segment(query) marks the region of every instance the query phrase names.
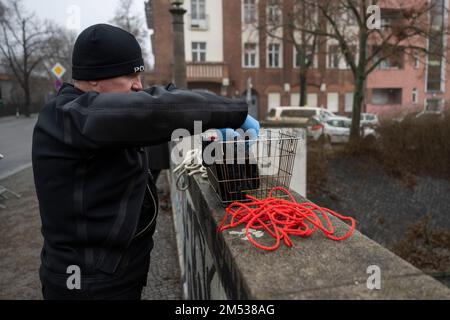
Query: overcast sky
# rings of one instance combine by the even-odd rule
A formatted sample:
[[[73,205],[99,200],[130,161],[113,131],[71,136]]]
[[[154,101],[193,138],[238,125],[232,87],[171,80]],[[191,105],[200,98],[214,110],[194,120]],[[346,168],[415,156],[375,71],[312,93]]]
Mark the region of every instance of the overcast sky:
[[[98,23],[106,23],[113,18],[116,9],[120,0],[23,0],[23,3],[30,12],[34,11],[39,18],[53,20],[63,27],[69,27],[78,33],[89,26]],[[142,19],[144,28],[147,28],[145,21],[144,4],[144,0],[134,0],[133,7],[133,12],[139,14]],[[150,38],[148,38],[148,42],[142,45],[146,47],[147,52],[151,53],[151,47]],[[153,57],[150,53],[150,59],[149,63],[153,65]]]

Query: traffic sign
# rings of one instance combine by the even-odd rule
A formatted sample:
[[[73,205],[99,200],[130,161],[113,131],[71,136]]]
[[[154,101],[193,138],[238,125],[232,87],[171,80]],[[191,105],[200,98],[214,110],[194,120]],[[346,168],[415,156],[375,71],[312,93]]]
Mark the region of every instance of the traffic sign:
[[[65,74],[66,70],[60,63],[56,63],[51,70],[54,75],[59,79],[61,79],[64,74]]]

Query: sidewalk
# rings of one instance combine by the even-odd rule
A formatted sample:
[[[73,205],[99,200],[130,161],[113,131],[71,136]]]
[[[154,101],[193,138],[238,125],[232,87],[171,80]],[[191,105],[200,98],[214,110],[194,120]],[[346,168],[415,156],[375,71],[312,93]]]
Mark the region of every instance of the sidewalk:
[[[178,300],[182,299],[181,277],[180,272],[173,219],[170,196],[170,188],[167,178],[167,171],[162,171],[157,182],[158,192],[160,207],[154,239],[155,244],[151,254],[150,268],[147,281],[147,285],[144,289],[142,296],[142,300]]]
[[[0,160],[0,180],[1,180],[26,168],[31,166],[31,158],[32,136],[33,130],[37,119],[37,115],[33,115],[29,118],[23,117],[18,118],[14,117],[0,117],[0,152],[4,157],[4,159]]]
[[[17,199],[12,196],[7,200],[0,202],[8,207],[0,210],[0,299],[42,299],[40,282],[38,273],[40,262],[40,252],[43,240],[40,230],[41,224],[37,200],[34,187],[32,169],[28,168],[0,181],[0,184],[22,195],[21,199]],[[142,298],[148,300],[181,299],[181,286],[177,252],[175,241],[171,209],[169,199],[169,190],[165,172],[163,172],[158,182],[161,209],[159,214],[156,232],[154,237],[155,246],[152,252],[152,259],[148,279],[148,285],[144,290]]]

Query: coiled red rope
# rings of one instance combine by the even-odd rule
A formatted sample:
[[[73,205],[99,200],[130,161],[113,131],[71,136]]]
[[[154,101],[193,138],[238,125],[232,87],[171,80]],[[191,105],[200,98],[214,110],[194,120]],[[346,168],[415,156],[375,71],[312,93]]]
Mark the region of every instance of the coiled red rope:
[[[356,223],[355,219],[351,217],[343,216],[329,209],[320,207],[310,202],[297,203],[289,191],[281,187],[275,187],[270,190],[268,198],[261,200],[248,195],[245,196],[252,202],[243,203],[239,202],[234,202],[227,207],[225,216],[219,225],[218,230],[220,233],[224,230],[246,224],[246,235],[248,240],[256,247],[265,250],[272,251],[277,249],[283,240],[288,247],[292,247],[292,243],[291,236],[299,236],[305,238],[310,236],[319,229],[329,238],[336,241],[340,241],[346,239],[354,232]],[[334,228],[327,214],[330,214],[342,220],[352,222],[349,230],[344,236],[336,236]],[[250,229],[256,230],[263,229],[276,240],[274,246],[267,246],[257,242],[251,235]],[[290,200],[283,199],[272,197],[274,191],[282,191],[288,196]],[[322,216],[325,224],[321,221],[320,216]],[[228,224],[225,223],[229,220]]]

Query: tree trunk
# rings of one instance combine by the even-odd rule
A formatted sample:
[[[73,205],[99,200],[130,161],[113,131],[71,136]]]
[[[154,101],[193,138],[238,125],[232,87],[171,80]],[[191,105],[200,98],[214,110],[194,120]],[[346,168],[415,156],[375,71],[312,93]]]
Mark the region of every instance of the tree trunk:
[[[353,104],[352,120],[350,134],[350,143],[357,142],[360,137],[360,121],[362,106],[364,99],[364,89],[365,77],[362,75],[358,75],[355,80],[355,84]]]
[[[22,20],[22,35],[23,57],[23,68],[24,76],[23,78],[24,82],[23,91],[24,89],[25,101],[24,108],[23,112],[26,117],[30,117],[30,87],[29,85],[31,70],[28,70],[28,62],[29,56],[27,44],[27,37],[26,32],[27,34],[26,26],[27,20],[23,19],[25,20]]]
[[[307,70],[305,69],[301,69],[300,72],[299,83],[300,89],[300,93],[299,106],[305,106],[307,103]]]
[[[352,120],[350,134],[350,144],[356,143],[359,141],[361,132],[360,127],[360,122],[362,106],[364,100],[365,94],[365,82],[367,77],[366,73],[367,61],[366,62],[367,54],[367,46],[368,34],[367,30],[364,25],[359,31],[359,58],[358,65],[354,73],[355,86],[353,103]],[[361,3],[361,12],[364,12],[365,8],[365,0],[364,3]]]

